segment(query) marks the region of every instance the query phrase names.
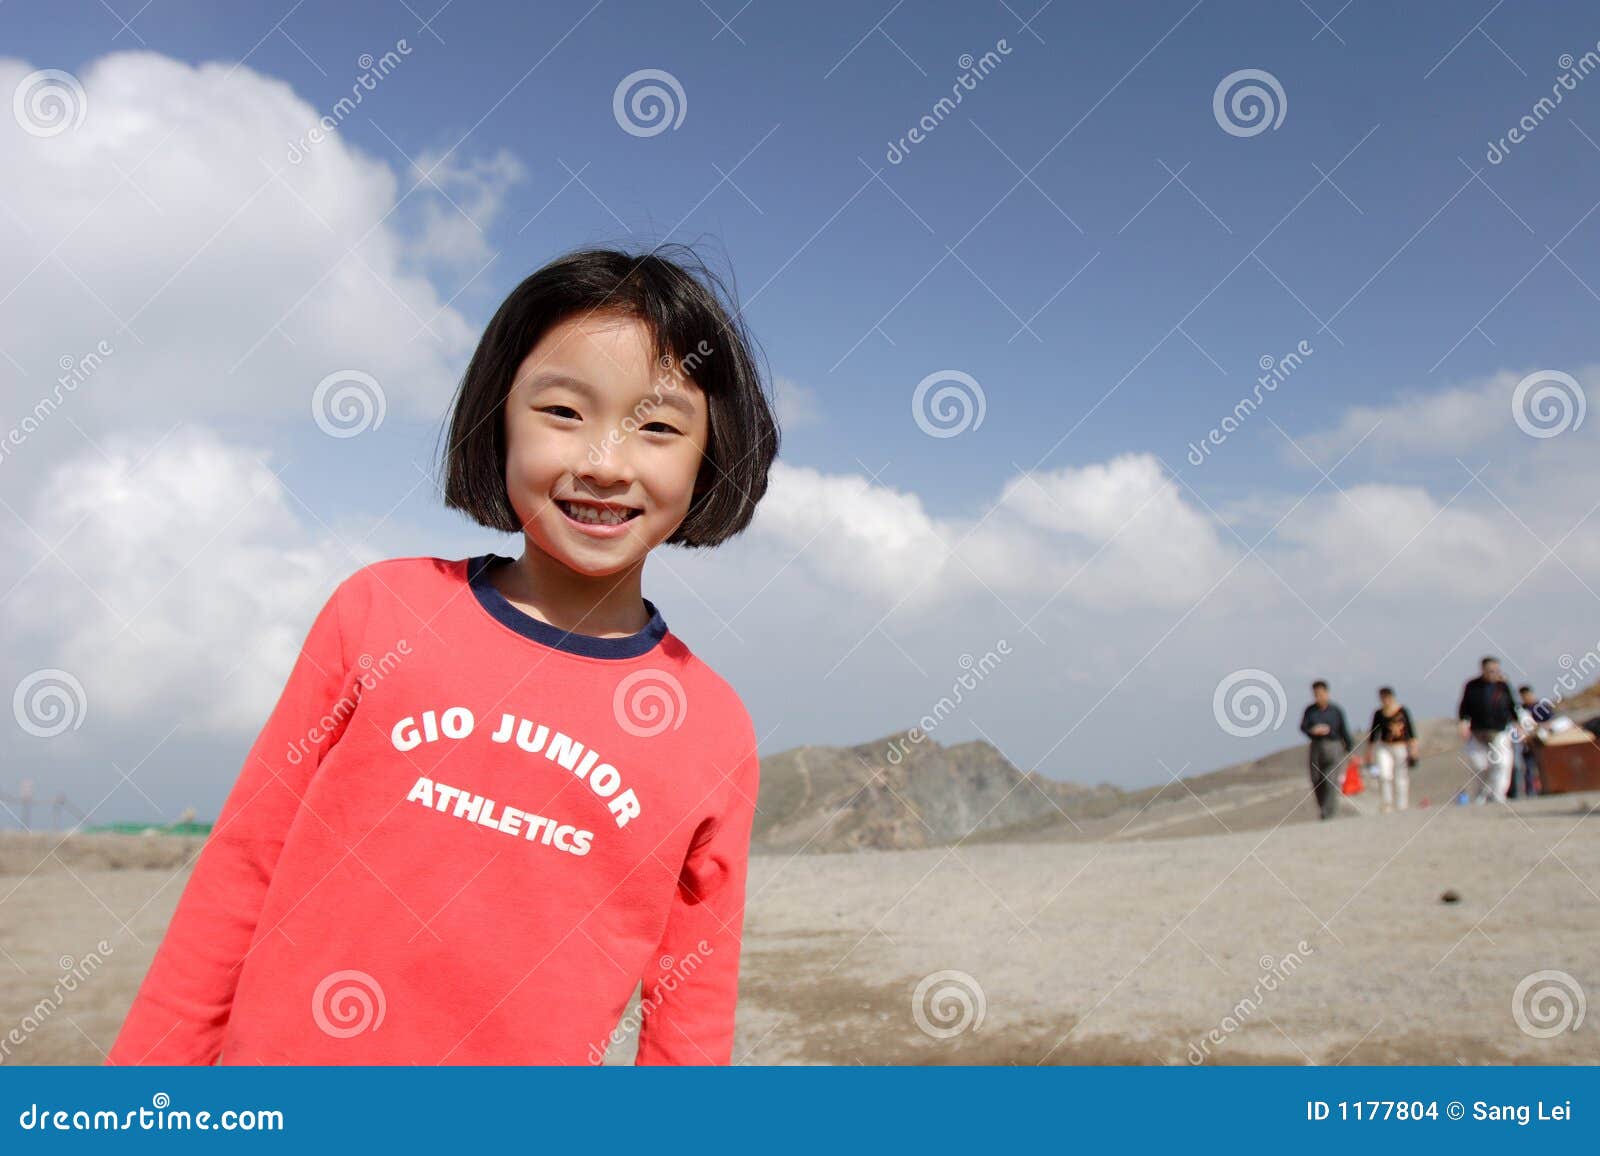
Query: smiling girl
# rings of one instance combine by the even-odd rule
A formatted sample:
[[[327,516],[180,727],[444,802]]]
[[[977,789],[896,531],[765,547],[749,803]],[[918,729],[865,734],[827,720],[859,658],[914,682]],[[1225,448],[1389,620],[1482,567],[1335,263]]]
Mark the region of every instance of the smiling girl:
[[[731,1060],[749,839],[760,775],[753,723],[737,694],[678,638],[643,591],[644,560],[660,544],[711,548],[744,530],[764,492],[780,439],[747,334],[716,278],[697,262],[588,249],[559,258],[519,284],[489,322],[456,395],[443,461],[444,501],[483,526],[523,536],[521,557],[406,558],[374,563],[343,581],[318,614],[282,694],[231,791],[109,1057],[110,1064],[563,1064],[599,1062],[633,991],[643,983],[638,1063],[725,1064]]]

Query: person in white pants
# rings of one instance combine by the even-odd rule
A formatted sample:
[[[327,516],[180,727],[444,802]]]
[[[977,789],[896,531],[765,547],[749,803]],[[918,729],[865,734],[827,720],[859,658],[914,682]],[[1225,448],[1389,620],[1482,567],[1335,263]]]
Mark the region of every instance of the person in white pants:
[[[1373,716],[1368,736],[1368,763],[1381,783],[1380,812],[1408,809],[1409,769],[1416,759],[1417,749],[1416,732],[1408,709],[1399,703],[1392,688],[1383,686],[1379,691],[1380,705]]]
[[[1477,788],[1475,803],[1506,802],[1512,771],[1512,728],[1518,721],[1517,703],[1504,677],[1498,660],[1492,656],[1482,658],[1480,675],[1468,682],[1464,688],[1458,714],[1461,733],[1465,746],[1464,752],[1475,774]]]
[[[1492,801],[1504,802],[1507,798],[1511,779],[1513,756],[1511,730],[1494,732],[1473,730],[1465,746],[1465,753],[1477,777],[1475,803],[1482,804]]]

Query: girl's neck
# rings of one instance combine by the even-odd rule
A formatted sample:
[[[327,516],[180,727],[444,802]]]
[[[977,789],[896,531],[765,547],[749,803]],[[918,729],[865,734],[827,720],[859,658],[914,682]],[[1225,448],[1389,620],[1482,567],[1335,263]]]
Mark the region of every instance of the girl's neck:
[[[512,604],[563,631],[601,637],[620,637],[639,633],[651,619],[642,599],[642,558],[630,568],[602,577],[591,577],[578,573],[526,540],[522,557],[488,571],[490,583]]]

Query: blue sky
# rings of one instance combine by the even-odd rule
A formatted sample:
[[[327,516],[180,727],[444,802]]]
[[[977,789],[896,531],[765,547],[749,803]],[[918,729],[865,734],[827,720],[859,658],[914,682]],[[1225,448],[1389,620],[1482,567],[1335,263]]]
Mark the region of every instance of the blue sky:
[[[974,655],[1009,637],[1016,654],[935,736],[991,739],[1016,763],[1062,777],[1142,785],[1286,744],[1310,677],[1343,678],[1353,716],[1390,680],[1420,713],[1445,713],[1480,651],[1505,652],[1511,673],[1546,692],[1600,640],[1590,511],[1596,419],[1538,438],[1512,420],[1514,387],[1536,371],[1568,373],[1587,402],[1600,277],[1600,79],[1583,78],[1496,164],[1485,153],[1557,86],[1562,56],[1594,51],[1600,27],[1582,5],[1295,3],[712,5],[378,3],[336,7],[13,3],[0,8],[7,92],[39,68],[70,72],[86,90],[84,124],[57,137],[5,129],[7,169],[27,174],[5,199],[0,324],[14,425],[69,355],[107,339],[120,351],[0,472],[12,551],[10,685],[36,669],[92,665],[103,614],[127,650],[107,671],[173,664],[164,698],[89,687],[87,725],[50,741],[16,735],[77,798],[100,799],[108,750],[161,751],[106,808],[139,816],[221,801],[216,765],[241,757],[321,596],[365,556],[514,549],[443,512],[421,477],[464,355],[506,290],[553,255],[582,243],[687,241],[732,274],[781,391],[786,472],[750,538],[709,558],[665,557],[645,585],[672,625],[744,694],[769,752],[804,743],[863,743],[912,724]],[[293,584],[269,596],[234,578],[266,656],[215,711],[184,699],[183,648],[163,649],[163,607],[188,587],[92,570],[106,559],[147,557],[87,502],[85,530],[60,513],[81,462],[140,461],[145,450],[201,477],[246,478],[262,454],[283,487],[259,525],[218,522],[204,575],[286,551],[299,559]],[[386,386],[386,423],[356,439],[325,438],[305,418],[318,368],[366,367]],[[1241,738],[1213,719],[1213,688],[1241,669],[1268,671],[1285,689],[1287,722]],[[624,132],[612,103],[622,78],[645,68],[671,73],[683,92],[681,125],[652,136]],[[912,420],[917,383],[943,370],[970,374],[984,397],[982,424],[941,439]],[[1222,79],[1245,68],[1269,73],[1283,92],[1281,123],[1258,133],[1224,131],[1212,101]],[[363,65],[406,41],[399,63],[301,164],[287,161],[289,140],[351,92]],[[1200,466],[1185,459],[1275,360],[1305,342],[1314,351]],[[953,90],[966,52],[998,63],[895,164],[885,153]],[[167,509],[173,484],[155,479],[137,493]],[[237,640],[224,607],[206,629]]]

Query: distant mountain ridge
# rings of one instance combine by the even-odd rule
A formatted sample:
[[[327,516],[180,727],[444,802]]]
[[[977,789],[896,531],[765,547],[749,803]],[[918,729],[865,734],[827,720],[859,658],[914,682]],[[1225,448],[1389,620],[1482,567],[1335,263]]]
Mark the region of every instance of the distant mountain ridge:
[[[1310,799],[1303,742],[1261,757],[1155,786],[1129,790],[1102,783],[1091,787],[1020,770],[989,742],[973,741],[944,746],[928,737],[912,743],[904,731],[854,746],[802,746],[764,758],[751,846],[756,852],[806,853],[929,848],[965,841],[1042,841],[1141,837],[1155,830],[1170,835],[1230,829],[1229,816],[1248,827],[1282,822]],[[1454,796],[1464,771],[1454,719],[1418,720],[1423,764],[1413,776],[1413,806],[1431,792],[1436,803]],[[1599,684],[1560,705],[1579,720],[1600,709]]]

